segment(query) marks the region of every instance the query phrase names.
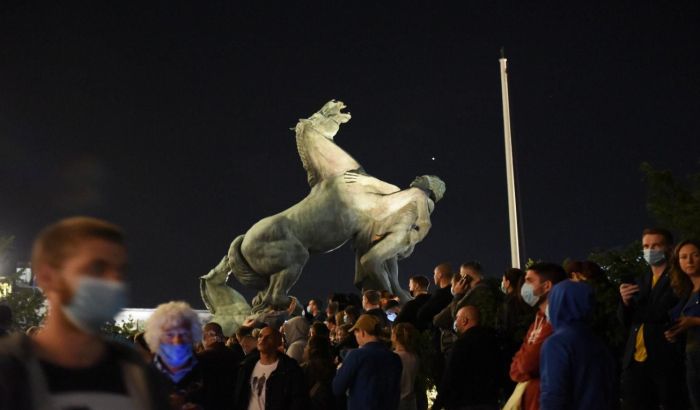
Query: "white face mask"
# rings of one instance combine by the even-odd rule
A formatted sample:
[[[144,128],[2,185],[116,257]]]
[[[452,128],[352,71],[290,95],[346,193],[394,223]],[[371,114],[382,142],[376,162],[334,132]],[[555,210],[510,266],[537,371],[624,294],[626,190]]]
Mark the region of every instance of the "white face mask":
[[[128,300],[126,287],[124,283],[90,277],[84,276],[79,279],[78,286],[70,302],[61,306],[61,309],[67,318],[76,326],[82,330],[89,333],[96,333],[105,322],[112,320],[117,313],[126,306]]]
[[[534,295],[534,287],[529,283],[524,283],[521,288],[521,295],[524,301],[529,305],[533,307],[537,304],[540,298],[539,296]]]

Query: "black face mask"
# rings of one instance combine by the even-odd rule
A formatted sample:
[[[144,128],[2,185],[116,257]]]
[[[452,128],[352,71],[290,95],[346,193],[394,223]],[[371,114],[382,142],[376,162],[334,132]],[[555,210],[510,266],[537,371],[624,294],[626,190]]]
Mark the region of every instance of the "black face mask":
[[[409,293],[411,297],[416,297],[414,296],[414,292],[413,290],[409,290]]]

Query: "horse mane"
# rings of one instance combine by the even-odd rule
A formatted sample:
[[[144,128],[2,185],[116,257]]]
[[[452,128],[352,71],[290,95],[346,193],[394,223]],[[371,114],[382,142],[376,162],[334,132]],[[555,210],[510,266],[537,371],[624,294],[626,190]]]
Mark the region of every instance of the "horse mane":
[[[305,128],[306,128],[308,120],[301,119],[297,124],[295,128],[296,136],[296,144],[297,148],[303,167],[307,173],[307,181],[312,188],[318,181],[318,177],[315,173],[310,165],[304,142],[302,140],[304,137]]]

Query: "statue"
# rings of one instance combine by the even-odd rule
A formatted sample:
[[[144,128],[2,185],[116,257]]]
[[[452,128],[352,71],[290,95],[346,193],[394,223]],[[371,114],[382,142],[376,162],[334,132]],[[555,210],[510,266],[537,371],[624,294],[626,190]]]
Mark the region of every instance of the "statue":
[[[252,313],[260,313],[268,306],[283,310],[289,303],[288,292],[298,279],[310,253],[321,253],[333,251],[351,240],[356,253],[355,285],[362,289],[388,290],[406,301],[410,298],[398,282],[398,260],[409,256],[417,243],[426,236],[431,226],[430,217],[436,203],[445,193],[445,184],[436,176],[419,176],[404,190],[368,175],[357,161],[334,143],[333,139],[341,124],[350,121],[350,114],[341,112],[346,106],[340,101],[330,101],[319,111],[307,119],[300,120],[295,128],[297,147],[311,190],[307,197],[287,210],[259,221],[244,234],[234,238],[227,254],[216,268],[202,278],[202,296],[210,310],[213,299],[207,294],[215,289],[214,278],[219,278],[219,285],[230,271],[238,281],[259,291],[252,301]],[[224,296],[217,301],[229,306],[243,306],[232,288],[235,293],[223,291]]]

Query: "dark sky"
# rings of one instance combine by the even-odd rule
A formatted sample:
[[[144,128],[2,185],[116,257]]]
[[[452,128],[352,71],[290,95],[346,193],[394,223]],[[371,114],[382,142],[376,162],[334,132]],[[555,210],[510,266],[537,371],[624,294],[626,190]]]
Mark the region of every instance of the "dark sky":
[[[170,299],[184,299],[201,308],[197,278],[216,264],[227,250],[231,240],[261,218],[283,210],[302,199],[309,190],[290,128],[333,98],[345,101],[354,117],[336,136],[336,142],[354,156],[370,174],[405,188],[415,176],[432,172],[446,181],[448,191],[433,213],[433,229],[410,258],[400,263],[401,277],[419,273],[430,275],[434,264],[479,259],[490,275],[498,275],[510,264],[498,55],[504,45],[509,60],[512,121],[524,242],[523,257],[559,261],[566,257],[583,258],[595,247],[613,247],[633,241],[650,221],[645,208],[645,189],[639,167],[643,160],[681,175],[697,171],[700,150],[698,101],[700,96],[699,3],[695,1],[652,2],[638,1],[605,2],[603,6],[570,5],[566,2],[453,2],[422,2],[412,5],[401,2],[284,2],[119,2],[41,2],[8,0],[0,4],[0,234],[15,234],[18,258],[26,259],[33,236],[43,226],[62,217],[78,214],[96,215],[123,225],[129,234],[134,307],[148,307]],[[303,298],[352,289],[354,256],[347,246],[333,254],[313,256],[292,293]]]

